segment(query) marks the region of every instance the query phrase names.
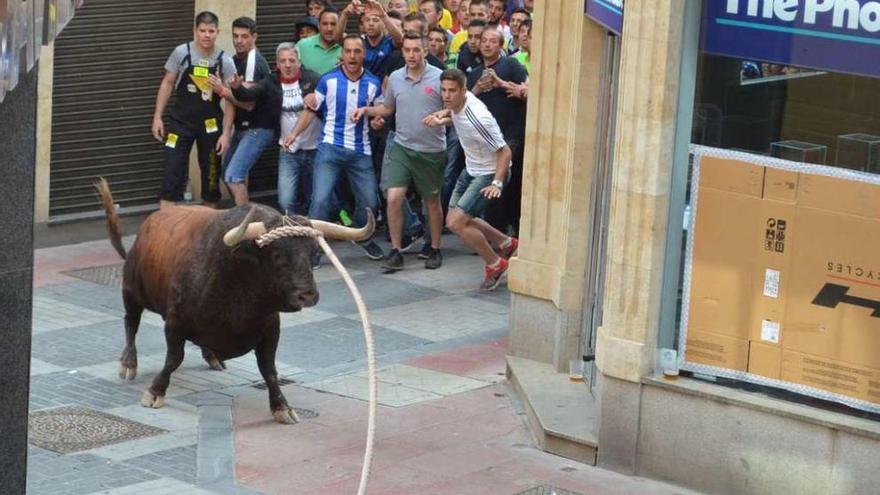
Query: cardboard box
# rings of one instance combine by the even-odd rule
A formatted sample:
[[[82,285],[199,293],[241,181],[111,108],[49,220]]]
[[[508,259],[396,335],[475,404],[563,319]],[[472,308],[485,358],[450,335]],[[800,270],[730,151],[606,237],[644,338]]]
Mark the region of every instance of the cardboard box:
[[[685,361],[730,369],[807,386],[875,403],[880,403],[880,186],[847,180],[758,166],[754,164],[703,156],[695,221]]]

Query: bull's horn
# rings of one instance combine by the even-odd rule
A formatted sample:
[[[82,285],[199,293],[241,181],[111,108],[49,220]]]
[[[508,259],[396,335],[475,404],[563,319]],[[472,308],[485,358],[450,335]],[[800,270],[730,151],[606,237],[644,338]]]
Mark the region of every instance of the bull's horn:
[[[367,208],[367,222],[365,226],[359,229],[351,228],[328,222],[316,220],[310,220],[312,227],[322,232],[328,238],[340,240],[345,240],[360,241],[368,239],[373,235],[375,228],[375,219],[371,210]]]
[[[250,222],[255,214],[257,206],[253,206],[240,225],[232,229],[225,234],[223,238],[224,244],[229,247],[233,247],[245,240],[254,240],[267,232],[264,222]]]

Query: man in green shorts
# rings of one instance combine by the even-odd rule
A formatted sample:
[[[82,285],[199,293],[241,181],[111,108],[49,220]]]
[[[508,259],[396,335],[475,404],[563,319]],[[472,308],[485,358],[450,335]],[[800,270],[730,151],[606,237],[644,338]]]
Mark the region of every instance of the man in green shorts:
[[[391,73],[383,103],[377,106],[359,108],[351,115],[355,123],[364,117],[388,117],[395,114],[397,131],[393,142],[386,176],[388,225],[393,248],[386,258],[382,268],[388,273],[403,269],[404,261],[400,252],[403,226],[403,207],[409,185],[413,184],[427,207],[431,239],[431,250],[425,263],[425,268],[436,269],[442,265],[440,246],[443,223],[443,215],[439,197],[446,165],[446,140],[444,127],[427,127],[423,122],[426,117],[443,108],[440,86],[441,70],[426,63],[427,45],[426,39],[419,33],[407,32],[404,36],[402,51],[406,66]]]

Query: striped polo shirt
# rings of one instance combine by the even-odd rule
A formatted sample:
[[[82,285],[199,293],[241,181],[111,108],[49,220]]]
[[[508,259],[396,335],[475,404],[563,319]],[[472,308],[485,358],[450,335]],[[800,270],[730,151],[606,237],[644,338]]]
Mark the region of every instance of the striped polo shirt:
[[[356,123],[351,121],[352,113],[359,107],[371,106],[381,94],[381,81],[365,69],[358,80],[349,80],[340,67],[323,75],[315,89],[318,111],[324,122],[321,142],[338,146],[365,155],[372,155],[368,136],[369,124],[368,119],[363,118]]]

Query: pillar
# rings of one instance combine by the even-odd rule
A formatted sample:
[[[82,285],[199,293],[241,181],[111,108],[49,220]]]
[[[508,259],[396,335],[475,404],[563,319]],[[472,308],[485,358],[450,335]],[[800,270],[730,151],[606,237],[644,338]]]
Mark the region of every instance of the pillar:
[[[16,89],[6,94],[5,99],[0,105],[0,154],[3,158],[3,178],[0,182],[0,195],[3,199],[3,213],[0,217],[0,265],[0,375],[3,385],[3,398],[0,402],[0,436],[3,440],[0,449],[0,486],[4,493],[25,493],[26,478],[29,383],[32,305],[34,176],[35,172],[37,88],[37,70],[26,74],[23,70]]]
[[[634,472],[640,402],[640,380],[654,369],[666,247],[669,199],[676,128],[683,19],[685,0],[628,0],[625,5],[613,170],[607,258],[603,324],[598,331],[596,360],[600,372],[598,433],[599,441],[599,465],[625,472]]]
[[[582,3],[569,0],[547,0],[539,6],[533,27],[533,55],[524,161],[523,195],[519,254],[511,263],[509,282],[512,297],[509,354],[552,364],[560,370],[567,365],[568,359],[578,354],[581,334],[584,296],[584,279],[589,241],[590,195],[598,148],[597,135],[601,60],[605,31],[585,18]]]

